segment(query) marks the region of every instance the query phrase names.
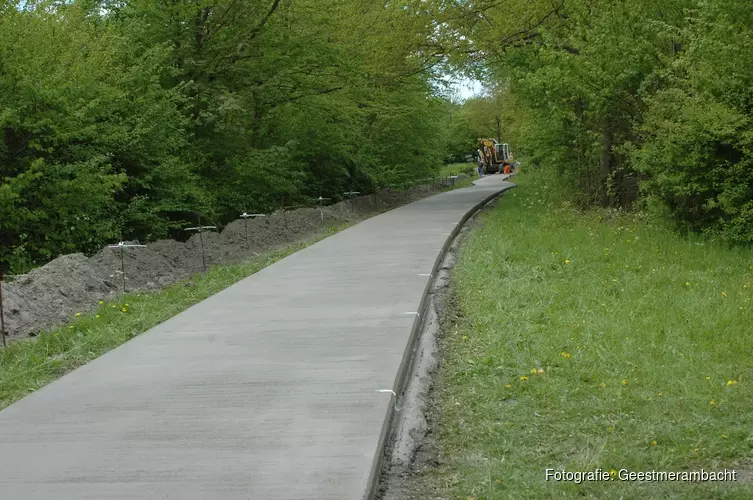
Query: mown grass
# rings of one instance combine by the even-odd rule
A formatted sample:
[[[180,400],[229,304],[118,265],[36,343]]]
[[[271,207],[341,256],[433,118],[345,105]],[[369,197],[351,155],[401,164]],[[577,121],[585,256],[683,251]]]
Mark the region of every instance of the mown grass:
[[[41,335],[34,340],[11,343],[6,349],[0,350],[0,409],[19,399],[78,367],[133,338],[193,305],[285,257],[347,227],[348,224],[329,228],[321,234],[305,241],[292,244],[279,250],[261,255],[241,264],[212,266],[207,272],[172,285],[156,293],[123,295],[114,302],[100,302],[99,308],[94,313],[77,316],[70,324]]]
[[[604,212],[578,213],[526,173],[515,178],[518,188],[504,197],[495,208],[480,217],[481,228],[474,231],[463,246],[454,277],[457,323],[443,339],[443,360],[435,390],[436,443],[442,465],[423,480],[449,498],[484,500],[562,498],[627,499],[752,498],[753,440],[753,367],[751,322],[753,275],[750,251],[727,249],[702,240],[686,240],[641,216]],[[737,483],[624,482],[620,480],[577,484],[545,481],[545,470],[668,471],[715,470],[738,469]]]

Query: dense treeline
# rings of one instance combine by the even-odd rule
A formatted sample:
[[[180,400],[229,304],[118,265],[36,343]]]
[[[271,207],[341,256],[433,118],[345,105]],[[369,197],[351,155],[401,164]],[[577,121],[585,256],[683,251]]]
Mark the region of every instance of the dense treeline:
[[[435,92],[442,55],[425,44],[433,29],[429,12],[412,8],[422,2],[376,4],[368,0],[130,0],[18,2],[5,1],[0,8],[0,267],[22,269],[70,251],[91,252],[119,238],[147,240],[180,234],[179,229],[198,218],[221,224],[235,218],[241,210],[266,211],[321,195],[336,199],[348,190],[368,192],[388,184],[432,176],[447,153],[447,125],[455,106]]]
[[[120,238],[148,240],[177,234],[199,216],[222,225],[244,210],[266,211],[322,195],[336,199],[346,190],[369,192],[382,186],[432,175],[441,161],[457,161],[471,151],[476,137],[500,137],[531,167],[548,171],[582,205],[633,206],[637,201],[662,210],[684,230],[704,231],[735,243],[753,243],[753,3],[734,0],[491,0],[411,0],[376,2],[365,0],[101,0],[0,2],[0,267],[21,269],[70,251],[91,251]],[[457,105],[441,97],[436,87],[451,67],[461,67],[486,83],[488,95]]]
[[[496,86],[494,94],[504,120],[502,136],[526,156],[531,166],[549,171],[584,205],[632,206],[637,199],[668,214],[683,230],[704,231],[734,243],[752,243],[753,235],[753,2],[734,0],[481,0],[450,3],[436,0],[437,15],[446,19],[439,44],[460,63],[475,69]]]

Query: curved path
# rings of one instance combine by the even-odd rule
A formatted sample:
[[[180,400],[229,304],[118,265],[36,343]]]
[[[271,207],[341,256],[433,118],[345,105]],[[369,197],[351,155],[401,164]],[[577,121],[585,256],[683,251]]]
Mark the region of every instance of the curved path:
[[[398,376],[410,340],[421,298],[438,254],[456,225],[478,204],[509,186],[499,175],[478,180],[475,186],[442,193],[369,219],[277,262],[0,411],[0,499],[49,500],[132,500],[173,499],[178,500],[361,499],[371,487],[387,419],[391,413]]]

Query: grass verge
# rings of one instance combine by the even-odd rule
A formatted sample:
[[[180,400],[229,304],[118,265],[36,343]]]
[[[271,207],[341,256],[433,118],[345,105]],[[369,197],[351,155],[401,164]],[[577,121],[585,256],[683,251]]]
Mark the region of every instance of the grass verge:
[[[329,228],[321,234],[305,241],[292,244],[276,251],[261,255],[241,264],[214,266],[206,272],[172,285],[156,293],[123,295],[115,302],[101,302],[96,312],[79,316],[70,324],[41,335],[33,341],[12,343],[6,349],[0,350],[0,410],[70,371],[96,358],[197,303],[285,257],[347,227],[343,225]]]
[[[457,322],[443,337],[443,361],[434,387],[434,442],[441,465],[419,480],[431,490],[450,498],[482,500],[564,498],[751,499],[753,460],[753,365],[750,353],[753,273],[749,251],[727,249],[699,240],[686,240],[640,216],[606,212],[581,213],[558,201],[552,192],[525,173],[515,178],[518,187],[480,218],[481,226],[464,243],[454,277]],[[737,470],[737,482],[620,481],[621,471],[716,471],[724,468]],[[579,483],[546,481],[545,470],[606,471],[614,480]]]

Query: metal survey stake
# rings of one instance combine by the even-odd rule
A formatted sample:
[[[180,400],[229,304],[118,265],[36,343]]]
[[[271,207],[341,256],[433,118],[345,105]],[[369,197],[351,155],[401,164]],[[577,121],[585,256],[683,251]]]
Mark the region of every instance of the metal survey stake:
[[[286,230],[288,227],[288,223],[286,213],[287,211],[296,209],[301,208],[302,208],[302,205],[293,205],[289,206],[282,206],[281,209],[283,215],[284,223]]]
[[[357,191],[349,191],[342,194],[346,195],[345,196],[349,197],[351,206],[351,211],[354,211],[354,208],[353,197],[361,193]]]
[[[0,269],[0,335],[2,338],[2,342],[4,349],[7,345],[4,321],[3,296],[2,293],[3,273]]]
[[[249,237],[247,223],[247,218],[263,217],[266,215],[264,214],[249,214],[245,212],[240,215],[240,217],[244,219],[245,238],[246,242],[246,246],[250,248],[249,243]]]
[[[124,248],[141,248],[146,247],[146,245],[134,244],[127,244],[121,241],[116,245],[108,245],[108,248],[115,249],[120,249],[121,270],[122,284],[123,293],[126,294],[126,277],[124,263]]]
[[[325,198],[321,196],[321,193],[320,196],[314,200],[318,203],[321,218],[322,222],[324,220],[323,211],[323,207],[322,205],[324,200],[328,200],[331,198]]]
[[[198,226],[184,229],[187,231],[194,231],[198,232],[200,239],[200,244],[202,259],[203,271],[206,272],[206,263],[204,247],[203,240],[203,234],[204,230],[209,229],[216,229],[216,226],[203,226],[201,223],[201,219],[199,215],[198,222]]]
[[[288,226],[288,223],[286,213],[286,211],[295,209],[302,208],[302,205],[294,205],[286,206],[285,203],[285,195],[281,195],[281,210],[283,217],[284,225],[287,230]]]
[[[382,188],[381,184],[377,183],[375,187],[374,198],[375,208],[378,212],[380,209],[380,204],[379,197],[380,199],[380,194],[383,188]]]

